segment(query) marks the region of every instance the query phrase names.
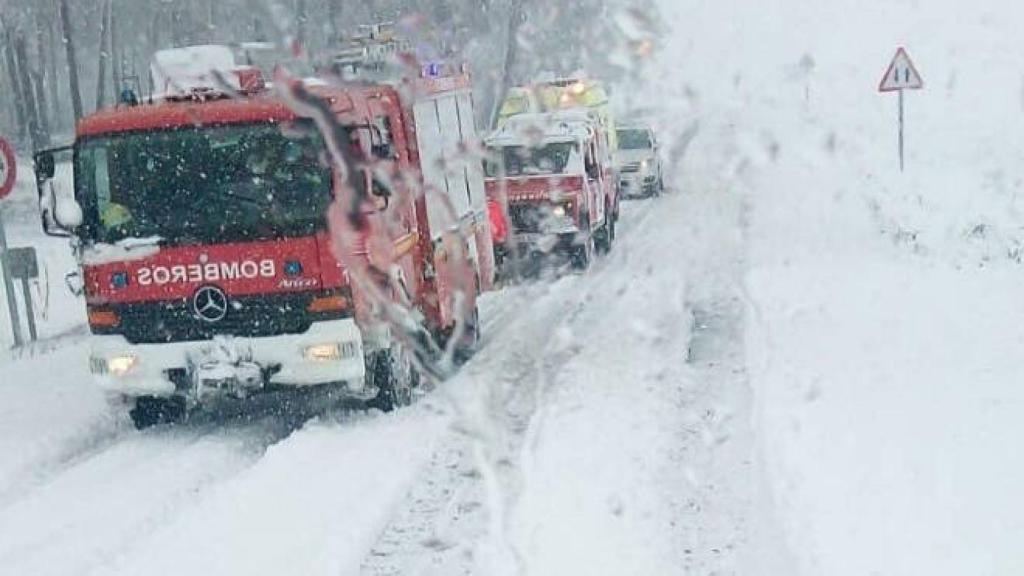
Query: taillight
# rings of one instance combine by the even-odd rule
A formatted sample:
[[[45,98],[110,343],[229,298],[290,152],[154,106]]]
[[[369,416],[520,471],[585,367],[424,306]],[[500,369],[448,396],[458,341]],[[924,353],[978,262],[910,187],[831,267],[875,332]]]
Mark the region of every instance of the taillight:
[[[116,312],[106,309],[96,309],[90,308],[87,313],[89,325],[96,327],[117,327],[120,323],[120,317]]]
[[[314,297],[307,307],[307,311],[313,313],[343,312],[349,309],[349,301],[344,295],[331,295],[329,296]]]

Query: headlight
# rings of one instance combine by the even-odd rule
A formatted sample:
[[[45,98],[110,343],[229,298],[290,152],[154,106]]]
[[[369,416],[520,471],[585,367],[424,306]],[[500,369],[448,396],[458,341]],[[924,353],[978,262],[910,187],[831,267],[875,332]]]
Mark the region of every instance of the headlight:
[[[304,348],[303,355],[306,360],[317,362],[336,361],[357,357],[360,353],[358,343],[353,341],[348,341],[339,343],[324,343],[312,345]]]
[[[645,159],[640,162],[640,171],[645,172],[648,170],[650,164],[650,160]]]
[[[566,216],[567,212],[565,206],[561,205],[557,205],[552,208],[552,213],[555,217],[560,218]]]
[[[138,364],[138,358],[134,355],[128,354],[105,359],[99,358],[92,358],[90,362],[91,371],[95,374],[110,374],[116,376],[123,376],[132,370]]]
[[[304,349],[304,356],[307,360],[314,361],[333,361],[340,360],[342,356],[340,343],[331,343],[329,344],[320,344],[309,346]]]

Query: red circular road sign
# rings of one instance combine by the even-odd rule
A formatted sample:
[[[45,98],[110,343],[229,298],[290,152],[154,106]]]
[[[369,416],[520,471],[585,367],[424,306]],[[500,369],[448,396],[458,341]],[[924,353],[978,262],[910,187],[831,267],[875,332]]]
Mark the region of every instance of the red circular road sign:
[[[16,178],[16,162],[13,149],[9,143],[0,137],[0,199],[6,197],[12,190],[14,186]]]

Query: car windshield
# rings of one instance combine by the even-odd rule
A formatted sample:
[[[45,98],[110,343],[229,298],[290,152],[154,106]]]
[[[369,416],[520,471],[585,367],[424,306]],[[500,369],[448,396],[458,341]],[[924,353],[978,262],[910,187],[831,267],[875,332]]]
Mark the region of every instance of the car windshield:
[[[84,140],[75,151],[75,187],[84,215],[83,236],[88,240],[111,243],[122,239],[159,236],[169,243],[252,240],[304,235],[323,227],[326,207],[330,201],[331,171],[320,161],[324,146],[318,133],[303,124],[295,124],[284,130],[276,123],[194,127],[156,132],[118,134]]]
[[[498,147],[492,150],[493,159],[485,162],[485,171],[487,176],[492,177],[499,176],[502,172],[502,162],[505,176],[518,176],[560,174],[564,174],[571,170],[570,159],[578,149],[577,144],[570,142],[558,142],[535,147],[519,146],[508,146]]]
[[[652,148],[652,142],[650,136],[649,131],[644,129],[621,129],[617,131],[619,148],[627,150],[649,149]]]

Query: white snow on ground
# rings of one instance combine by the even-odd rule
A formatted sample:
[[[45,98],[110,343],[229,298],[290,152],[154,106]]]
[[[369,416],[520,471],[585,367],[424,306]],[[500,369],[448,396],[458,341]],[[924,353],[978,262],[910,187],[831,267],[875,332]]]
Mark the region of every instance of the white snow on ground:
[[[616,250],[587,274],[513,288],[487,298],[485,347],[460,374],[407,409],[393,414],[334,413],[295,430],[270,422],[134,432],[87,382],[81,336],[81,302],[54,296],[43,330],[47,339],[29,353],[0,357],[0,565],[5,573],[474,574],[1018,574],[1024,571],[1024,457],[1017,447],[1021,432],[1021,279],[1022,87],[1015,49],[1024,10],[1002,2],[820,2],[663,2],[670,30],[651,87],[665,107],[656,110],[668,154],[681,160],[673,175],[674,195],[626,206]],[[897,44],[905,44],[925,78],[927,90],[908,95],[908,172],[895,170],[895,98],[875,94],[875,86]],[[40,240],[24,184],[12,236],[44,247],[55,295],[69,258],[63,244]]]
[[[728,558],[720,563],[728,567],[743,534],[738,511],[748,500],[747,486],[724,482],[720,471],[727,467],[735,480],[751,475],[744,446],[729,446],[736,432],[744,431],[745,381],[715,380],[721,387],[713,390],[702,387],[701,373],[688,366],[691,349],[690,333],[694,315],[689,298],[696,257],[690,250],[710,247],[695,242],[691,219],[679,217],[694,206],[689,195],[667,198],[656,213],[636,224],[613,256],[595,273],[584,300],[585,307],[560,320],[555,347],[539,360],[559,365],[540,386],[544,396],[527,432],[520,460],[524,486],[521,499],[513,515],[517,547],[526,574],[669,574],[685,566],[709,571],[716,563],[705,558],[717,554]],[[702,453],[720,451],[722,461],[709,466]],[[707,349],[708,361],[725,361],[722,349]],[[703,489],[723,493],[704,502],[699,495]]]
[[[768,2],[753,10],[741,3],[680,2],[681,74],[693,90],[692,109],[704,120],[736,127],[738,170],[749,204],[746,351],[755,395],[758,454],[772,491],[761,504],[775,510],[782,529],[774,544],[790,550],[800,574],[1018,574],[1024,565],[1024,499],[1018,489],[1024,479],[1024,458],[1016,447],[1022,430],[1019,351],[1022,344],[1019,249],[1024,226],[1019,205],[1022,107],[1017,37],[1024,15],[1017,5],[1004,2],[835,2]],[[907,94],[907,173],[899,174],[896,159],[896,98],[874,92],[886,64],[898,45],[905,44],[926,81],[925,91]]]
[[[111,439],[121,416],[109,409],[103,395],[92,385],[87,373],[87,354],[82,346],[67,346],[45,356],[3,361],[0,385],[0,455],[0,509],[11,498],[18,487],[46,477],[66,459],[73,458],[80,452]]]

